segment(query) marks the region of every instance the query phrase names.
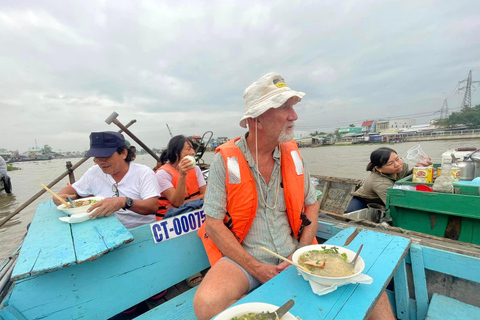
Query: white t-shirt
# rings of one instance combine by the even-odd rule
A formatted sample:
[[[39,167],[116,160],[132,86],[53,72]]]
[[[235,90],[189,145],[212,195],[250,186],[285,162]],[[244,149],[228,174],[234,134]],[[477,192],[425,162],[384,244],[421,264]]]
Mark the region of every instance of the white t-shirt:
[[[121,181],[116,185],[119,193],[119,197],[131,197],[133,200],[138,199],[144,200],[154,197],[158,198],[160,195],[158,183],[155,175],[151,168],[141,164],[130,162],[128,171]],[[72,186],[81,197],[91,195],[104,197],[106,198],[115,196],[112,186],[116,183],[112,176],[104,173],[97,164],[88,169],[86,173],[76,182]],[[116,217],[124,224],[127,229],[131,229],[143,225],[151,223],[156,221],[155,212],[148,215],[142,215],[127,209],[121,209],[115,212]]]
[[[161,193],[170,188],[174,187],[172,183],[172,177],[170,173],[169,173],[165,170],[161,169],[156,172],[156,175],[158,183],[160,187],[160,193]],[[195,166],[195,170],[197,178],[199,188],[205,185],[206,185],[203,175],[200,168],[197,166]]]

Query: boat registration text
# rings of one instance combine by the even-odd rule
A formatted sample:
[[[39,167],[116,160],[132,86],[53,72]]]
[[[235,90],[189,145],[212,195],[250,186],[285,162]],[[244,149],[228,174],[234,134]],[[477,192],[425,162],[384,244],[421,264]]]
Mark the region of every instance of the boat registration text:
[[[172,239],[181,235],[189,233],[198,230],[202,224],[205,220],[205,214],[202,208],[195,211],[189,212],[176,216],[158,221],[150,224],[150,228],[152,233],[153,239],[155,243],[159,243],[168,240]]]

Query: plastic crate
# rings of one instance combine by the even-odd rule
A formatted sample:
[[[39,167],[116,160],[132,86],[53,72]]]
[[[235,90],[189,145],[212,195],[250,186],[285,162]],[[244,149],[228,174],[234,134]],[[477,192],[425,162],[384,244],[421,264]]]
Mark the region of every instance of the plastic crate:
[[[390,187],[387,192],[387,200],[386,207],[392,219],[394,226],[423,233],[440,237],[445,237],[448,233],[450,238],[457,238],[451,236],[452,230],[457,230],[459,235],[457,240],[480,245],[480,196],[475,195],[450,194],[431,192],[426,192],[398,189],[394,189]]]

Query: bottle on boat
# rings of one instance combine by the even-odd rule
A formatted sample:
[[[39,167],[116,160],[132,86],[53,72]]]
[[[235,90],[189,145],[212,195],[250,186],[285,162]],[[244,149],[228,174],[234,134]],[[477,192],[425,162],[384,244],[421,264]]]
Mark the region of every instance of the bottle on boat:
[[[454,188],[453,185],[453,180],[451,176],[451,165],[449,164],[444,164],[441,170],[440,174],[436,179],[432,187],[434,192],[449,193],[453,193]]]

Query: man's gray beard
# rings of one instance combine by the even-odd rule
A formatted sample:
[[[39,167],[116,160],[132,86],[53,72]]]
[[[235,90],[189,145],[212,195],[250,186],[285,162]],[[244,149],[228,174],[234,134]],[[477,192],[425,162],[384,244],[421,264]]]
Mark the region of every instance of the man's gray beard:
[[[278,140],[280,142],[288,142],[292,140],[294,136],[294,134],[293,130],[289,133],[288,134],[285,128],[280,134]]]

